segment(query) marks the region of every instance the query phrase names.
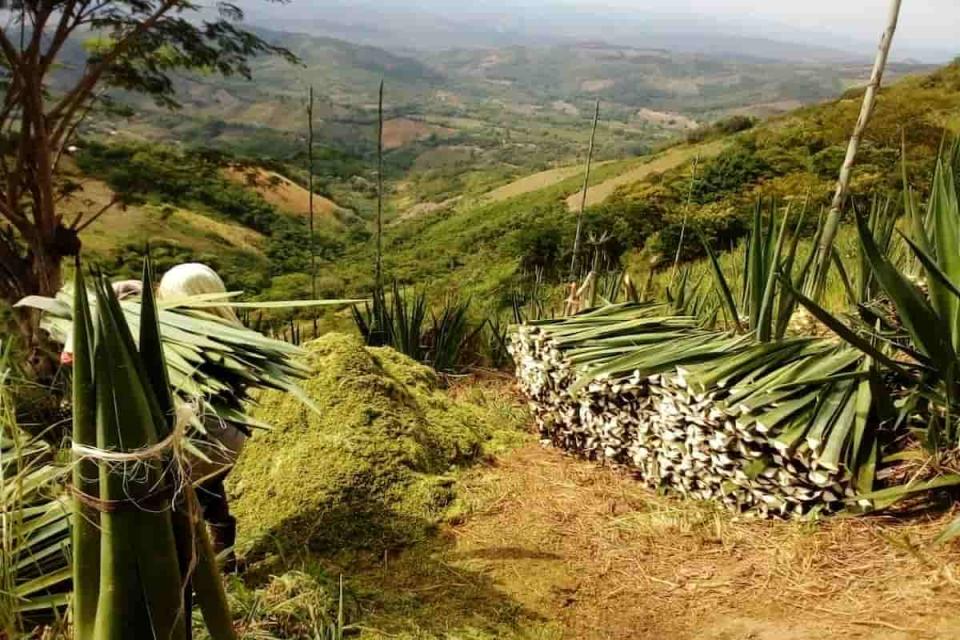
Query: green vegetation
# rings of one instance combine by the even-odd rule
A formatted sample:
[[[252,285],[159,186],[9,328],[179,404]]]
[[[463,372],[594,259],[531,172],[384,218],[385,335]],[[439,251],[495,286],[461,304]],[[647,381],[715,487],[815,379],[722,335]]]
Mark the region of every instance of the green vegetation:
[[[13,401],[15,374],[11,365],[9,343],[0,346],[0,523],[0,635],[12,638],[35,625],[56,623],[61,620],[69,597],[68,587],[71,573],[68,548],[70,509],[69,500],[63,494],[62,483],[69,472],[68,467],[51,460],[52,450],[41,438],[29,436],[17,426]]]
[[[358,338],[340,334],[329,334],[306,345],[313,374],[302,386],[318,412],[289,401],[289,396],[279,391],[262,394],[254,416],[272,427],[252,440],[231,476],[230,489],[237,499],[233,508],[240,524],[240,547],[253,559],[267,553],[294,554],[301,550],[388,549],[422,540],[456,508],[456,470],[482,459],[488,444],[518,437],[515,423],[503,423],[472,404],[450,400],[439,389],[436,373],[389,348],[366,348]]]
[[[152,287],[150,261],[144,265],[144,294],[140,309],[139,338],[136,345],[122,309],[106,279],[95,281],[96,320],[91,312],[81,268],[77,270],[75,289],[74,356],[73,432],[74,454],[80,446],[86,450],[73,478],[81,483],[73,495],[73,551],[74,632],[78,640],[107,640],[159,634],[171,638],[187,638],[186,608],[192,590],[213,639],[230,640],[235,638],[217,565],[204,523],[194,515],[199,508],[193,486],[181,475],[185,419],[174,405],[161,338],[159,318]]]
[[[128,202],[147,201],[157,205],[182,207],[249,228],[266,236],[264,270],[250,269],[248,253],[239,251],[218,256],[214,263],[230,286],[256,293],[269,287],[271,276],[306,271],[309,265],[308,234],[303,220],[282,214],[257,193],[228,179],[223,173],[226,161],[222,155],[190,152],[154,145],[104,145],[92,143],[76,158],[79,168],[89,175],[102,179]],[[130,263],[136,261],[138,249],[129,245],[117,248],[110,260],[118,276],[130,276]],[[316,243],[319,250],[331,246],[324,232],[319,232]],[[190,253],[182,248],[171,260],[184,260]]]
[[[104,209],[82,208],[71,219],[64,215],[63,202],[76,188],[65,176],[62,161],[76,141],[78,127],[96,106],[115,103],[109,90],[140,96],[169,109],[177,106],[172,76],[179,71],[249,77],[251,58],[276,55],[291,63],[296,59],[284,48],[271,44],[239,25],[244,14],[236,6],[222,5],[219,11],[201,15],[199,7],[184,0],[107,0],[91,6],[68,2],[55,5],[22,4],[10,15],[9,29],[20,32],[19,46],[14,46],[7,33],[0,34],[0,64],[11,73],[3,94],[0,112],[0,136],[5,140],[0,185],[6,205],[0,212],[5,227],[0,236],[0,300],[9,305],[28,295],[54,295],[62,285],[65,258],[78,255],[81,249],[80,233],[104,213]],[[43,354],[44,339],[37,326],[37,314],[21,314],[13,328],[29,348]],[[49,375],[52,363],[45,356],[30,364],[41,374]],[[102,112],[115,119],[123,109],[107,107]]]
[[[682,235],[681,259],[693,260],[705,257],[703,246],[689,230],[696,226],[717,252],[727,252],[748,234],[754,203],[761,197],[793,204],[798,212],[805,201],[809,215],[802,231],[800,254],[816,226],[817,212],[827,204],[859,105],[855,99],[844,99],[803,109],[718,139],[729,144],[717,157],[701,159],[693,171],[694,146],[687,162],[621,186],[608,199],[587,209],[584,223],[598,240],[606,230],[612,239],[601,250],[613,263],[630,268],[637,282],[646,281],[649,272],[671,267]],[[494,308],[508,308],[518,287],[525,288],[538,276],[550,287],[560,283],[573,241],[574,223],[562,200],[579,190],[582,173],[576,171],[557,183],[493,202],[469,195],[442,209],[388,226],[384,241],[385,272],[401,281],[471,296]],[[944,132],[958,125],[953,115],[960,104],[960,64],[953,64],[927,76],[906,78],[881,92],[875,115],[865,138],[851,190],[850,210],[869,211],[875,196],[900,189],[903,162],[912,187],[919,195],[926,193]],[[347,289],[366,290],[369,286],[369,247],[350,246],[334,268]],[[597,185],[638,165],[638,160],[598,165],[591,183]],[[603,130],[598,135],[598,147],[603,150],[606,140]]]
[[[322,191],[336,200],[322,229],[310,239],[297,206],[285,207],[229,172],[240,166],[305,181],[295,91],[267,96],[283,82],[280,69],[258,90],[225,83],[226,97],[198,90],[189,99],[210,101],[181,123],[185,140],[197,142],[205,132],[221,147],[257,154],[270,147],[278,157],[249,164],[242,156],[137,140],[141,129],[107,145],[92,127],[69,164],[152,222],[163,221],[179,236],[156,246],[162,265],[208,257],[233,286],[264,299],[307,297],[311,244],[320,247],[320,292],[374,297],[353,315],[361,336],[329,333],[300,349],[211,319],[202,309],[229,303],[219,295],[194,304],[119,303],[98,275],[94,318],[78,271],[74,305],[53,298],[33,299],[56,338],[75,330],[74,443],[135,453],[177,435],[172,391],[188,402],[198,393],[222,417],[259,428],[228,478],[244,567],[223,593],[203,532],[183,509],[97,511],[85,521],[85,502],[157,500],[156,489],[182,482],[150,456],[138,469],[146,482],[127,487],[134,469],[103,463],[97,450],[76,467],[72,551],[76,593],[72,621],[81,638],[153,632],[182,636],[181,581],[190,574],[213,639],[233,636],[342,638],[346,617],[360,637],[559,637],[551,623],[533,617],[480,573],[453,571],[464,595],[428,596],[452,565],[444,532],[471,513],[461,491],[466,470],[521,441],[526,414],[511,401],[490,400],[476,377],[465,390],[456,381],[480,351],[495,368],[506,365],[509,342],[544,437],[589,457],[635,468],[651,485],[743,512],[791,516],[924,505],[960,483],[953,460],[960,433],[960,319],[958,156],[940,160],[942,132],[958,125],[960,63],[884,90],[853,184],[849,225],[841,234],[825,296],[817,304],[802,296],[821,216],[857,105],[849,97],[761,123],[730,108],[760,84],[745,63],[743,87],[704,83],[699,117],[729,116],[698,128],[677,112],[662,82],[727,69],[639,50],[602,51],[593,46],[477,54],[460,51],[428,70],[418,61],[328,41],[328,54],[369,80],[386,71],[408,80],[397,97],[406,108],[448,90],[458,93],[440,107],[391,114],[386,123],[388,173],[373,174],[369,145],[355,136],[371,127],[369,104],[345,108],[341,94],[321,107],[330,146],[320,154]],[[47,611],[64,602],[66,519],[54,492],[7,500],[25,474],[5,461],[32,462],[33,441],[4,437],[0,508],[56,541],[4,537],[0,584],[0,626],[24,625],[26,610],[9,593]],[[608,159],[690,130],[687,141],[653,155],[598,163],[588,182],[598,190],[583,218],[583,287],[570,291],[566,278],[576,221],[569,204],[584,178],[575,164],[499,190],[503,183],[552,161],[574,160],[579,152],[578,105],[597,96],[614,104],[599,141]],[[134,238],[116,247],[118,218],[103,218],[95,251],[109,275],[133,275],[143,250]],[[389,180],[384,258],[390,292],[374,281],[369,223],[380,178]],[[578,72],[575,101],[518,114],[556,90],[546,80]],[[307,314],[277,303],[277,316],[298,345]],[[289,116],[286,133],[257,124],[273,113]],[[441,622],[415,618],[442,612],[438,602],[463,606]],[[531,318],[510,341],[502,317]],[[488,105],[459,108],[457,96],[494,96]],[[794,81],[784,92],[811,95],[823,89]],[[231,124],[213,120],[215,109],[244,114]],[[413,563],[431,585],[406,585]],[[194,536],[200,540],[198,569],[187,563]],[[321,319],[323,328],[350,322],[346,313]],[[578,315],[544,321],[564,303]],[[528,77],[531,61],[549,67],[540,79]],[[308,56],[313,39],[289,39]],[[143,105],[138,127],[157,122]],[[672,73],[648,81],[650,64]],[[893,195],[904,190],[904,221]],[[901,272],[927,276],[919,286]],[[477,90],[471,73],[491,85]],[[149,612],[124,619],[119,610]],[[329,90],[347,92],[346,79]]]

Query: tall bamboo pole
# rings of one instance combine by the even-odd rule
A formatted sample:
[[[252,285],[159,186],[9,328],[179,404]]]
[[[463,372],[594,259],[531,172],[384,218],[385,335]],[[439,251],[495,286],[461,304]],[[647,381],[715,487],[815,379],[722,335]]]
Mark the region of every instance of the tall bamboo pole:
[[[570,270],[570,281],[573,282],[577,280],[576,268],[581,239],[583,216],[585,208],[593,155],[595,140],[599,117],[600,109],[600,101],[597,100],[589,145],[584,179],[577,219],[576,231]]]
[[[862,138],[872,116],[898,22],[902,0],[891,0],[886,29],[882,35],[870,80],[866,88],[860,113],[849,143],[845,159],[841,169],[834,196],[817,249],[814,265],[814,277],[808,288],[808,294],[817,301],[822,295],[831,263],[832,248],[839,226],[842,209],[847,197],[853,168]]]

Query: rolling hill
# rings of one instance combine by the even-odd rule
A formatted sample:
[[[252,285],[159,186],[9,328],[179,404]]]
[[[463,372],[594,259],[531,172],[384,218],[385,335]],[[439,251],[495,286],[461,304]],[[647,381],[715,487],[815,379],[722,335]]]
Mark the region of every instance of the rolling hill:
[[[758,197],[808,203],[810,219],[829,201],[847,141],[859,111],[861,92],[852,90],[840,98],[779,116],[739,133],[725,134],[719,128],[706,133],[705,142],[668,147],[660,153],[595,165],[585,222],[588,235],[610,231],[614,239],[601,249],[613,259],[646,271],[663,256],[674,256],[683,219],[698,226],[724,250],[744,233],[749,213]],[[492,306],[507,305],[514,289],[537,271],[549,280],[561,278],[568,263],[576,217],[569,210],[581,186],[583,168],[573,165],[534,174],[477,194],[468,194],[426,214],[399,221],[388,230],[384,247],[388,273],[404,282],[417,283],[479,296]],[[918,192],[926,185],[944,135],[960,131],[960,61],[931,74],[903,79],[882,91],[873,120],[865,138],[852,185],[851,203],[864,208],[875,193],[893,192],[900,188],[901,134],[906,145],[907,173]],[[357,290],[369,285],[369,246],[353,247],[335,268],[348,289]],[[681,254],[691,259],[703,251],[693,242],[683,246]],[[700,157],[695,179],[691,183],[691,160]]]
[[[484,192],[534,173],[579,162],[587,143],[594,101],[601,101],[599,161],[642,155],[683,137],[697,126],[731,114],[768,115],[833,97],[868,77],[868,66],[859,62],[789,61],[667,51],[597,42],[569,42],[553,45],[393,51],[330,38],[260,29],[261,36],[288,48],[302,60],[297,66],[275,57],[256,58],[251,65],[253,81],[204,75],[178,76],[175,81],[182,109],[172,114],[139,97],[118,93],[115,98],[132,109],[128,118],[118,118],[116,111],[91,114],[80,131],[88,138],[148,141],[222,150],[258,162],[269,160],[292,165],[291,174],[305,171],[306,97],[308,87],[314,86],[318,174],[324,194],[362,217],[374,210],[370,191],[356,180],[372,181],[375,163],[377,86],[385,80],[385,146],[389,183],[404,182],[403,206],[390,213],[398,215],[414,207]],[[916,73],[928,67],[895,64],[890,76]],[[71,43],[70,53],[77,67],[84,53],[78,43]]]

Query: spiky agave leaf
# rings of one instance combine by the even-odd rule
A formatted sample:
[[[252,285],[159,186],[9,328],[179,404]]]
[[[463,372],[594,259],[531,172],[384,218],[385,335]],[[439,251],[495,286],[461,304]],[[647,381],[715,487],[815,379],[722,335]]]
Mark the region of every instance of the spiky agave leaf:
[[[78,261],[75,269],[74,308],[78,310],[73,326],[74,359],[72,387],[73,417],[73,442],[85,446],[97,446],[97,401],[94,380],[94,357],[96,338],[83,271]],[[100,563],[100,513],[86,507],[76,495],[73,502],[72,539],[73,565],[73,584],[80,586],[74,588],[73,613],[75,633],[78,638],[91,638],[96,620]],[[80,459],[74,463],[73,484],[75,491],[95,499],[100,499],[99,472],[96,463],[88,459]]]
[[[69,601],[70,568],[69,564],[70,508],[69,500],[63,494],[63,484],[69,473],[69,467],[51,462],[52,452],[44,441],[28,436],[17,427],[10,389],[13,377],[9,365],[9,345],[0,343],[0,636],[20,637],[28,625],[52,622],[63,612]]]
[[[101,500],[126,506],[116,510],[107,510],[100,514],[101,548],[98,606],[93,640],[109,640],[136,637],[186,638],[185,615],[181,590],[182,580],[169,508],[137,508],[150,503],[152,495],[170,486],[160,460],[147,460],[142,462],[113,464],[99,462]],[[138,353],[131,350],[133,339],[112,289],[103,278],[95,282],[97,340],[94,352],[94,378],[97,412],[97,448],[110,451],[130,452],[157,444],[163,425],[157,421],[155,392],[143,375],[144,367]],[[84,580],[77,588],[86,588]]]
[[[297,385],[297,380],[307,377],[310,372],[302,357],[306,354],[298,347],[228,323],[206,311],[211,301],[220,302],[229,294],[217,294],[212,299],[210,295],[193,296],[157,305],[157,320],[162,330],[162,344],[170,383],[177,396],[186,400],[198,397],[204,398],[206,412],[216,413],[223,418],[257,427],[240,410],[254,388],[269,388],[289,391],[299,398],[305,398]],[[64,342],[73,331],[73,291],[64,291],[55,298],[28,298],[18,304],[44,310],[43,325],[57,341]],[[140,333],[141,311],[139,302],[127,300],[118,304],[134,336]]]

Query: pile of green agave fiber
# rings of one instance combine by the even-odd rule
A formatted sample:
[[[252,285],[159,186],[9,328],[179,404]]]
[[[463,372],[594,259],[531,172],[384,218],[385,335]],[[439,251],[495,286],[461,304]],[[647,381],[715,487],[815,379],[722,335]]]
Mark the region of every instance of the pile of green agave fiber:
[[[517,431],[515,425],[505,424],[479,406],[453,400],[441,389],[433,371],[388,348],[368,348],[355,336],[330,334],[305,345],[313,374],[301,386],[320,411],[319,415],[281,390],[262,393],[254,417],[270,425],[272,429],[255,433],[242,454],[227,486],[240,531],[239,550],[250,557],[272,552],[322,551],[349,548],[382,549],[420,541],[448,514],[455,501],[455,471],[483,457],[485,443],[503,440],[503,430]]]

